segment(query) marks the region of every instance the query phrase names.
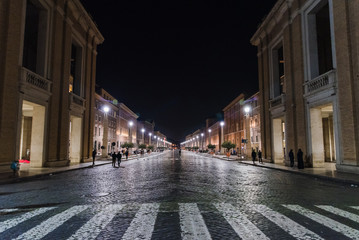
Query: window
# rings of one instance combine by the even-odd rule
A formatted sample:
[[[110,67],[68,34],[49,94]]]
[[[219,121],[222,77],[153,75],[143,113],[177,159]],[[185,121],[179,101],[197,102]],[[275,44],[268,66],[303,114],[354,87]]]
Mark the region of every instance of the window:
[[[274,98],[281,95],[281,94],[285,93],[285,88],[284,83],[285,85],[284,66],[284,60],[283,47],[282,43],[281,43],[274,48],[273,47],[272,54],[272,88],[273,98]]]
[[[97,136],[97,127],[95,127],[95,131],[94,135]]]
[[[69,88],[69,92],[73,92],[75,94],[79,96],[81,96],[81,92],[82,82],[81,84],[82,78],[82,48],[74,43],[73,42],[71,49],[71,62],[70,71]]]
[[[99,136],[101,136],[101,128],[99,126]]]
[[[24,34],[23,53],[22,65],[29,70],[38,74],[45,77],[46,56],[47,48],[46,50],[47,42],[47,31],[48,15],[48,11],[44,8],[36,1],[28,0],[26,6],[25,30]]]
[[[331,31],[330,6],[328,0],[322,0],[324,1],[315,2],[316,5],[310,6],[305,12],[304,33],[306,35],[306,39],[305,43],[306,47],[306,52],[308,75],[309,80],[313,79],[333,69],[334,69],[333,54],[332,49],[333,41]]]

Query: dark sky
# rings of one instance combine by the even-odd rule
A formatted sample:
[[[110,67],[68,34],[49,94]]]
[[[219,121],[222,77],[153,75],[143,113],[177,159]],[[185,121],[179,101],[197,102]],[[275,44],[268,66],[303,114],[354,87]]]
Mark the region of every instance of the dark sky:
[[[124,103],[143,119],[154,119],[157,128],[173,141],[183,141],[186,135],[197,129],[205,123],[205,119],[221,112],[223,108],[241,93],[254,94],[258,89],[258,81],[256,48],[252,46],[249,41],[264,17],[273,6],[276,0],[252,0],[248,1],[236,0],[230,1],[222,0],[216,1],[206,0],[202,1],[194,0],[190,1],[180,0],[153,1],[147,0],[105,0],[97,1],[81,0],[84,6],[94,19],[105,39],[104,43],[98,47],[97,68],[97,83],[120,101]]]

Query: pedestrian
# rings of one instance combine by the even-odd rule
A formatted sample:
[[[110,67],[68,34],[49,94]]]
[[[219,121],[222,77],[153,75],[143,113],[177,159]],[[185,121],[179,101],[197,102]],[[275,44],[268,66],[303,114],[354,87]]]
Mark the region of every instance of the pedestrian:
[[[112,166],[115,167],[117,155],[115,152],[112,154]]]
[[[95,160],[97,153],[96,149],[94,149],[92,153],[93,162],[92,167],[96,166],[95,165]]]
[[[255,163],[256,157],[256,153],[254,149],[252,149],[252,159],[254,165]]]
[[[290,163],[290,167],[294,167],[294,154],[292,149],[290,149],[289,155]]]
[[[303,153],[301,149],[299,149],[297,153],[298,169],[304,169],[303,154]]]
[[[125,154],[126,160],[128,160],[128,156],[129,154],[128,149],[126,149]]]
[[[262,163],[263,165],[262,154],[262,153],[259,149],[258,151],[258,157],[259,163]]]
[[[118,163],[118,167],[120,167],[121,159],[122,159],[122,155],[120,151],[118,151],[117,156]]]
[[[10,168],[13,170],[13,175],[14,177],[18,176],[19,168],[20,168],[19,163],[19,161],[18,160],[14,160],[11,164]]]

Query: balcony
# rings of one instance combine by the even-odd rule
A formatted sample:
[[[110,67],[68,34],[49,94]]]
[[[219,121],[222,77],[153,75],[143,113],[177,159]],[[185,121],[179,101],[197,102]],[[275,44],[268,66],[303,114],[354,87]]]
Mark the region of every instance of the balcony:
[[[332,89],[334,89],[336,85],[337,80],[336,77],[336,70],[332,70],[315,78],[309,81],[308,81],[304,84],[305,90],[305,94],[306,96],[314,94],[320,92]]]
[[[21,89],[23,92],[27,92],[30,90],[35,90],[39,91],[48,95],[51,95],[51,86],[52,82],[41,76],[23,67],[21,69],[21,76],[20,81],[21,85]]]
[[[273,108],[275,108],[279,107],[284,106],[285,102],[285,94],[282,94],[278,96],[270,100],[269,101],[271,110]]]
[[[77,107],[77,108],[80,107],[81,109],[85,109],[85,100],[81,97],[71,92],[69,92],[69,102],[71,107],[69,108],[73,109]]]

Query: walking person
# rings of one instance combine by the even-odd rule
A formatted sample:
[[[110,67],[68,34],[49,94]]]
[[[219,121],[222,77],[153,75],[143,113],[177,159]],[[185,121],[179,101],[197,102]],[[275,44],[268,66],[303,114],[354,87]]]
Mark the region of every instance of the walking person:
[[[252,155],[251,153],[252,157],[253,164],[255,164],[256,157],[256,153],[254,149],[252,149]]]
[[[118,163],[118,167],[120,167],[121,159],[122,159],[122,155],[120,151],[118,151],[117,156]]]
[[[92,153],[93,162],[92,167],[96,166],[95,165],[95,160],[97,153],[96,149],[94,149]]]
[[[290,163],[290,167],[294,167],[294,154],[292,149],[290,149],[289,155]]]
[[[262,163],[263,165],[262,154],[262,153],[259,149],[258,151],[258,157],[259,163]]]
[[[303,153],[301,149],[299,149],[297,153],[298,169],[304,169]]]
[[[129,154],[128,149],[126,149],[125,154],[126,160],[128,160],[128,156]]]
[[[116,162],[117,154],[114,152],[112,155],[112,166],[115,167],[117,166],[115,166]]]

